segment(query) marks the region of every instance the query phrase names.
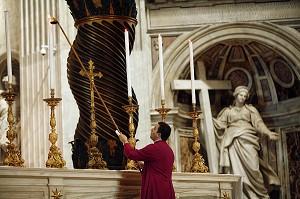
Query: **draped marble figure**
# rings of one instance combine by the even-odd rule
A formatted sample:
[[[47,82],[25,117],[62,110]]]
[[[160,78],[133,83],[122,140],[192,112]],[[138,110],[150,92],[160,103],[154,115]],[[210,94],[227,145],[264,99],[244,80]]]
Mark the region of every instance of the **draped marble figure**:
[[[268,192],[272,190],[275,187],[279,185],[279,180],[276,174],[270,166],[263,160],[259,156],[259,152],[261,148],[260,143],[260,135],[266,135],[272,140],[278,140],[279,136],[278,134],[269,130],[264,123],[257,109],[251,105],[245,104],[245,100],[249,97],[249,92],[246,86],[238,86],[233,93],[235,99],[233,105],[225,108],[218,114],[217,118],[213,118],[217,145],[219,149],[219,173],[229,173],[241,175],[243,179],[243,198],[252,198],[250,199],[258,198],[260,199],[265,198],[269,198]]]
[[[5,91],[1,90],[0,91],[0,148],[3,148],[1,149],[6,150],[6,147],[8,140],[6,137],[6,133],[8,129],[7,114],[8,116],[8,105],[7,103],[1,94],[1,93]]]

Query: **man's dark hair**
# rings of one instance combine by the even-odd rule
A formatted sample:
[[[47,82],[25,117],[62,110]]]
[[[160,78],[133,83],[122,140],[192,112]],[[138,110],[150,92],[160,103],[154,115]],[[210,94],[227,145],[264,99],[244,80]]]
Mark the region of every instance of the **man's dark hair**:
[[[163,122],[159,122],[158,125],[159,123],[158,133],[161,133],[161,139],[166,141],[169,137],[171,133],[171,128],[167,123]]]

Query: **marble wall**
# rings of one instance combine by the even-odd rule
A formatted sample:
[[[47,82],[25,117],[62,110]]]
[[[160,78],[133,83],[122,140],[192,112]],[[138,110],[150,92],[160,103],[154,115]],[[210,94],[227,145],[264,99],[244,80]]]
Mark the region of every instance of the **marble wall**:
[[[296,30],[300,26],[297,22],[300,16],[300,5],[299,1],[277,2],[261,4],[246,3],[209,6],[207,8],[194,5],[189,7],[165,7],[142,0],[137,2],[138,16],[138,24],[136,28],[136,41],[130,58],[132,65],[132,85],[136,93],[139,103],[140,119],[136,136],[140,140],[137,144],[138,149],[150,143],[149,135],[151,127],[161,118],[155,109],[161,106],[160,102],[159,67],[156,42],[158,34],[162,34],[164,43],[163,49],[164,53],[166,105],[171,110],[167,120],[172,126],[173,133],[169,142],[176,155],[176,167],[182,169],[180,142],[184,142],[178,134],[180,128],[187,128],[187,132],[191,132],[189,119],[176,108],[176,93],[171,87],[171,81],[180,78],[182,73],[188,69],[189,59],[189,51],[185,42],[189,39],[193,39],[195,56],[205,49],[214,44],[225,39],[236,38],[246,38],[268,43],[279,49],[294,61],[298,70],[300,66],[299,53],[299,34]],[[49,119],[50,113],[49,108],[43,100],[50,96],[48,68],[48,53],[44,57],[40,53],[41,45],[48,44],[47,18],[48,14],[57,18],[72,43],[76,35],[76,29],[71,15],[65,1],[58,0],[52,1],[44,1],[40,0],[30,1],[22,0],[13,13],[20,14],[18,35],[14,36],[13,47],[20,55],[20,90],[21,104],[22,154],[27,167],[44,168],[50,146],[48,135],[50,131]],[[66,58],[70,50],[70,46],[58,26],[56,26],[54,39],[56,48],[55,57],[55,96],[63,99],[55,109],[57,122],[56,130],[59,137],[57,144],[60,148],[67,163],[66,167],[72,169],[71,148],[69,142],[73,140],[74,131],[78,118],[77,106],[70,91],[67,80]],[[4,53],[4,47],[1,43],[0,50]],[[263,115],[268,119],[273,115]]]

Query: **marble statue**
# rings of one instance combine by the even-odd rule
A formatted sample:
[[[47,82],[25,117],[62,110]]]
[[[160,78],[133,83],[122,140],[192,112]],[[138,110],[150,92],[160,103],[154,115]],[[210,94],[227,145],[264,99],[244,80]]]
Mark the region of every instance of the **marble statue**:
[[[261,148],[260,143],[260,136],[263,135],[268,136],[270,140],[278,140],[279,136],[278,134],[269,130],[264,123],[257,109],[251,105],[244,104],[246,100],[249,96],[249,92],[246,86],[238,86],[235,90],[233,94],[235,98],[233,105],[225,108],[218,114],[217,118],[213,118],[217,145],[219,149],[219,173],[229,173],[239,175],[241,175],[243,180],[243,198],[253,199],[256,198],[262,199],[269,198],[269,193],[274,187],[280,185],[279,180],[276,174],[270,166],[263,160],[259,156],[259,152]]]
[[[4,151],[6,148],[6,147],[8,140],[6,137],[6,133],[8,129],[8,123],[7,119],[8,109],[8,105],[7,103],[1,94],[1,93],[5,91],[1,90],[0,91],[0,149],[1,147]]]

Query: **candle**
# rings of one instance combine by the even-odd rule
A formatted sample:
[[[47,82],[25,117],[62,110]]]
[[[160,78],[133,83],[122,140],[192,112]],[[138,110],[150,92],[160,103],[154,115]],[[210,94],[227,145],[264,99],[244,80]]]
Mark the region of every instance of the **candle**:
[[[162,45],[162,38],[160,34],[159,34],[158,38],[159,54],[160,71],[160,76],[161,92],[161,100],[164,100],[165,99],[164,90],[164,75],[163,60]]]
[[[11,53],[11,49],[10,38],[10,34],[9,17],[9,13],[6,9],[6,11],[4,11],[5,17],[5,22],[6,38],[6,43],[7,59],[7,67],[8,79],[8,83],[11,84],[12,84],[12,70]]]
[[[50,76],[50,89],[54,89],[54,67],[53,63],[54,59],[53,54],[53,33],[52,24],[50,23],[51,21],[51,17],[49,14],[48,19],[49,24],[48,22],[49,36],[49,60]]]
[[[125,45],[126,59],[126,63],[127,79],[128,95],[129,96],[131,97],[132,96],[131,83],[130,68],[129,50],[129,37],[128,32],[125,28],[124,36],[125,34]]]
[[[191,81],[191,85],[192,99],[192,103],[195,104],[196,102],[195,88],[194,75],[194,68],[193,53],[193,46],[191,41],[189,39],[189,43],[190,57],[190,65]]]

